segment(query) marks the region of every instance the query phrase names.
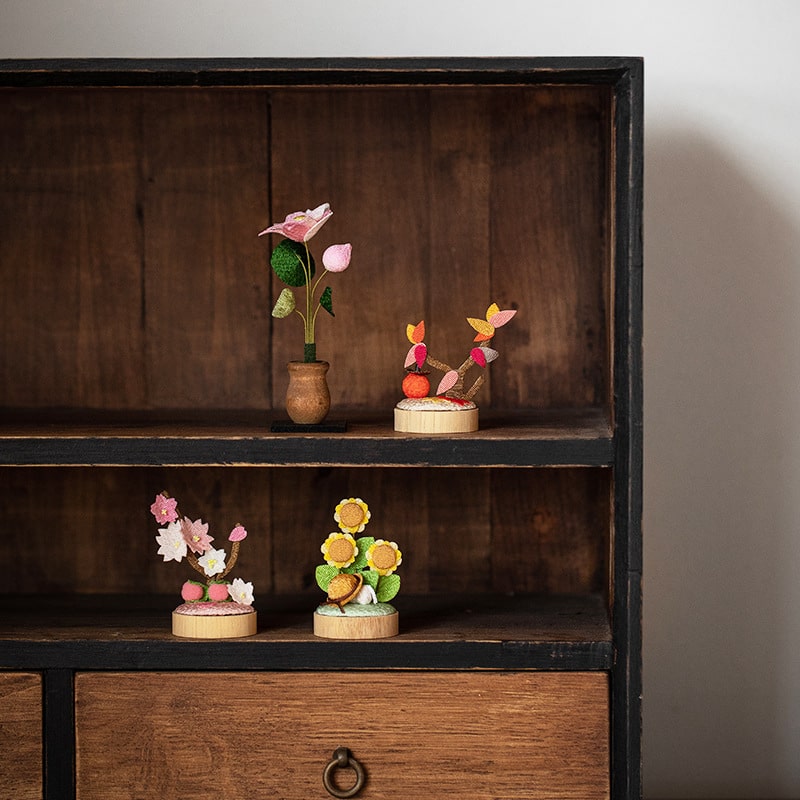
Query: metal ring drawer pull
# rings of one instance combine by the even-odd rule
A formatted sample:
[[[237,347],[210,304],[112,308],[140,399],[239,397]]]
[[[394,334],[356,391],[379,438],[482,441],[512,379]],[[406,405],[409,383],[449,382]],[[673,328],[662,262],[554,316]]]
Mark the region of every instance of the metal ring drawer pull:
[[[334,751],[332,760],[328,763],[323,772],[323,784],[328,793],[337,798],[348,798],[353,797],[363,788],[365,781],[365,772],[362,766],[350,753],[349,748],[341,747]],[[331,779],[333,772],[337,769],[346,769],[351,768],[356,773],[356,782],[350,789],[340,789],[333,785]]]

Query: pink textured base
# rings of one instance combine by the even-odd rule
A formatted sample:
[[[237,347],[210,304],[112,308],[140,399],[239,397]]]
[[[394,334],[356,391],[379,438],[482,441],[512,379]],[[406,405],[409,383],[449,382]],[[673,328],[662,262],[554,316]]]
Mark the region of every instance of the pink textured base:
[[[197,602],[185,603],[177,607],[173,613],[189,616],[228,616],[254,613],[254,607],[231,601],[217,602],[205,601],[203,602]]]

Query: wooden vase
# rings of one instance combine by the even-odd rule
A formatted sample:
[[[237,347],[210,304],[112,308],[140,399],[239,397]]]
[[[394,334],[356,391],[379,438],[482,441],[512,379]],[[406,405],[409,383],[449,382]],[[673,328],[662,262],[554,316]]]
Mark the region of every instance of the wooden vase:
[[[323,361],[306,362],[296,361],[288,362],[289,382],[286,397],[286,410],[291,420],[297,424],[318,424],[324,420],[330,410],[330,394],[326,378],[330,363]]]

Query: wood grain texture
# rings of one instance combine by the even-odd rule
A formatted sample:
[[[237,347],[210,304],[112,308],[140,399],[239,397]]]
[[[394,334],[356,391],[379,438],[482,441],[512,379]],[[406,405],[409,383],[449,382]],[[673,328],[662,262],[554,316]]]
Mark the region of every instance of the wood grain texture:
[[[142,225],[144,234],[146,381],[150,406],[160,408],[270,408],[269,359],[270,302],[266,295],[269,277],[257,236],[267,203],[269,179],[269,148],[266,95],[254,92],[170,91],[146,92],[143,103]]]
[[[123,101],[112,91],[66,93],[49,90],[34,93],[4,92],[0,117],[0,251],[4,288],[0,302],[0,398],[3,405],[139,408],[146,399],[141,377],[144,353],[140,320],[142,304],[140,266],[141,237],[136,214],[139,164],[135,146],[139,125],[138,93]]]
[[[437,673],[269,674],[79,674],[76,678],[77,800],[96,797],[100,785],[107,800],[144,800],[153,796],[208,798],[226,797],[326,798],[320,775],[336,747],[347,746],[366,769],[369,781],[360,795],[366,799],[412,797],[421,800],[453,796],[474,800],[501,798],[583,799],[608,797],[608,680],[605,674]]]
[[[2,710],[0,717],[0,783],[6,796],[21,800],[42,800],[42,690],[41,677],[36,674],[14,673],[0,673],[0,703]]]
[[[0,557],[15,565],[5,580],[4,592],[178,593],[182,582],[196,575],[185,563],[163,562],[154,539],[159,529],[148,510],[156,494],[165,490],[178,499],[181,513],[208,523],[216,546],[229,550],[227,534],[240,521],[249,531],[233,576],[254,582],[258,595],[303,593],[319,594],[313,571],[322,561],[320,546],[337,525],[333,518],[335,505],[344,497],[360,496],[369,504],[373,516],[363,534],[397,541],[403,553],[402,593],[492,592],[577,593],[604,592],[608,581],[609,469],[502,469],[284,467],[243,469],[187,468],[1,469],[0,507],[5,535],[0,536]]]

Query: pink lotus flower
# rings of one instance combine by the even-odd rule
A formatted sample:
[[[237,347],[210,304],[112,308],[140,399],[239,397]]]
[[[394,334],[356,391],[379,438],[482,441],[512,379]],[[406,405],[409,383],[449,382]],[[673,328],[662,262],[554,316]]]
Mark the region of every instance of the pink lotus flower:
[[[181,522],[182,533],[188,547],[195,553],[204,553],[211,549],[211,544],[213,537],[208,536],[208,524],[203,522],[199,519],[193,522],[187,517],[184,518]]]
[[[282,223],[277,223],[260,232],[259,236],[269,233],[278,233],[296,242],[307,242],[313,237],[333,213],[328,203],[325,203],[312,210],[300,211],[289,214]]]
[[[238,525],[233,528],[228,538],[230,542],[238,542],[243,540],[247,535],[247,531],[242,525]]]
[[[323,253],[322,258],[323,264],[328,271],[336,273],[342,272],[349,266],[352,250],[351,243],[333,245],[329,246]]]
[[[176,509],[178,501],[174,498],[168,498],[162,494],[158,494],[150,508],[151,513],[159,523],[169,523],[175,521],[178,515]]]

